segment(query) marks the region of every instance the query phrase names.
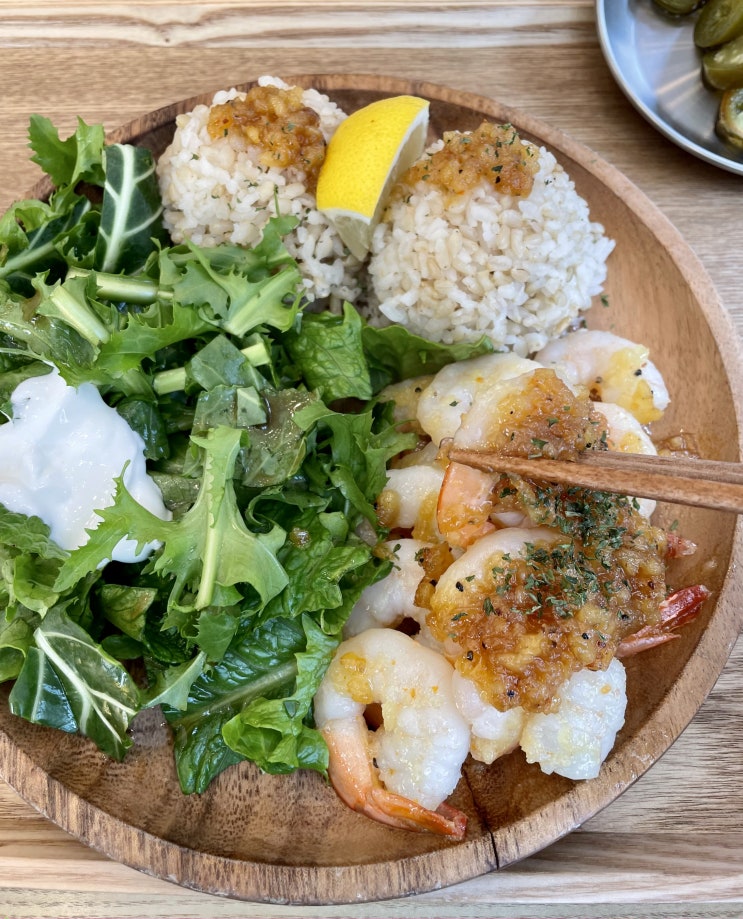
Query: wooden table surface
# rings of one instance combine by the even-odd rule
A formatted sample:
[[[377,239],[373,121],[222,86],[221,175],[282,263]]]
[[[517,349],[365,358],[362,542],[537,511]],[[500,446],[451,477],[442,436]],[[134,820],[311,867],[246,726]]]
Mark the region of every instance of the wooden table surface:
[[[499,99],[565,131],[620,169],[648,195],[673,222],[703,262],[739,332],[743,332],[743,178],[709,166],[670,144],[636,113],[615,84],[599,50],[593,0],[494,0],[374,0],[370,2],[265,0],[127,0],[0,0],[0,211],[39,178],[26,147],[28,116],[35,111],[50,117],[66,137],[74,128],[76,117],[111,128],[169,102],[271,73],[381,73],[442,83]],[[0,783],[0,917],[450,916],[455,917],[739,917],[743,915],[743,638],[706,703],[673,748],[622,797],[577,831],[536,856],[506,870],[423,896],[355,907],[295,908],[243,903],[200,894],[145,876],[91,851],[36,813],[7,786]]]

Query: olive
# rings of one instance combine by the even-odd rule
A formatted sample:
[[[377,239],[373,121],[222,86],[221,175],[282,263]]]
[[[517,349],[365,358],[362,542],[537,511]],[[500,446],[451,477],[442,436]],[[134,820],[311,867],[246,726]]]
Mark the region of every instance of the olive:
[[[692,13],[699,5],[702,0],[654,0],[655,4],[664,11],[672,15],[678,15],[682,16]]]
[[[721,100],[716,128],[718,135],[724,140],[743,149],[743,88],[736,88],[725,91]]]
[[[743,0],[709,0],[702,10],[695,25],[694,34],[694,41],[697,46],[704,49],[712,48],[726,43],[736,38],[743,33]]]
[[[703,55],[702,64],[704,79],[710,87],[723,90],[743,86],[743,34],[714,51],[709,51]]]

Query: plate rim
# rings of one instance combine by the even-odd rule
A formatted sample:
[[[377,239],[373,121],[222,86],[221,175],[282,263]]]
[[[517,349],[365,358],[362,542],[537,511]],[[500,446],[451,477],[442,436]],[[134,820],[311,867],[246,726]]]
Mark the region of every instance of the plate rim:
[[[606,62],[617,84],[629,101],[646,120],[670,141],[705,162],[737,175],[743,175],[743,162],[720,155],[693,140],[672,126],[655,110],[646,104],[634,90],[626,75],[615,49],[608,23],[606,13],[607,3],[613,4],[626,3],[626,0],[596,0],[596,21],[599,43]]]
[[[0,728],[0,775],[34,808],[87,845],[128,866],[187,888],[237,899],[296,905],[329,905],[387,899],[420,893],[468,880],[530,856],[576,828],[614,800],[651,767],[614,756],[605,767],[615,772],[619,792],[588,810],[581,808],[577,823],[571,803],[580,803],[582,782],[544,807],[541,812],[554,809],[557,801],[565,812],[561,835],[539,838],[515,858],[503,860],[499,848],[501,838],[497,827],[456,845],[385,863],[335,866],[267,865],[193,850],[128,824],[72,791],[46,772]],[[715,340],[733,396],[738,436],[737,453],[743,456],[743,349],[730,317],[702,263],[673,224],[648,197],[621,172],[589,148],[553,126],[493,98],[459,90],[440,84],[372,74],[287,74],[284,80],[330,93],[334,90],[374,91],[384,94],[409,93],[440,102],[453,102],[512,123],[525,134],[537,137],[553,152],[565,154],[598,179],[646,225],[652,214],[652,229],[692,291],[711,329],[715,329]],[[702,633],[697,648],[681,670],[670,692],[651,714],[651,720],[667,710],[693,657],[722,634],[728,650],[719,667],[712,667],[693,687],[691,713],[674,722],[674,740],[693,718],[725,666],[743,619],[743,519],[738,517],[732,541],[729,566],[715,606],[721,609],[711,628]],[[107,133],[108,142],[115,142],[139,125],[141,134],[162,126],[179,111],[187,111],[200,101],[210,101],[216,89],[163,106]],[[198,870],[188,873],[202,858],[220,866],[221,875],[235,878],[249,866],[266,869],[261,881],[239,889],[218,889],[198,881]],[[402,861],[412,867],[419,884],[400,884],[401,877],[390,871],[381,883],[369,884],[371,871]],[[128,846],[130,857],[111,851],[109,832],[101,825],[104,820],[115,821],[118,834],[138,844]],[[353,901],[338,893],[356,876],[358,895]],[[85,832],[70,829],[70,804],[76,807]],[[134,855],[141,848],[150,858],[144,866]],[[42,180],[30,194],[43,194],[48,188]],[[253,80],[235,84],[243,88],[255,84]],[[647,721],[639,731],[650,730]]]

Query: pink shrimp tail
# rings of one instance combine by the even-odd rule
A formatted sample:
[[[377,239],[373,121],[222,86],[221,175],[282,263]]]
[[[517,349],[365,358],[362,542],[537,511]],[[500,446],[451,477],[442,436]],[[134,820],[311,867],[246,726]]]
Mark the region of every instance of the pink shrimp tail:
[[[488,517],[494,508],[493,491],[497,476],[460,463],[450,462],[446,469],[439,495],[437,507],[437,523],[441,534],[450,545],[465,548],[489,533],[495,531],[495,527]]]
[[[625,658],[679,637],[676,630],[696,619],[703,604],[710,594],[710,590],[703,585],[693,585],[674,592],[661,604],[661,621],[654,625],[646,626],[620,643],[616,654],[617,658]]]
[[[435,810],[431,810],[412,800],[389,791],[382,786],[376,774],[365,738],[367,731],[362,717],[343,725],[335,721],[322,732],[329,748],[329,777],[336,792],[348,807],[376,821],[393,827],[422,832],[429,832],[457,839],[464,838],[467,822],[466,815],[445,802]]]
[[[669,532],[666,537],[667,541],[666,552],[666,557],[670,559],[694,555],[698,546],[692,541],[675,533]]]

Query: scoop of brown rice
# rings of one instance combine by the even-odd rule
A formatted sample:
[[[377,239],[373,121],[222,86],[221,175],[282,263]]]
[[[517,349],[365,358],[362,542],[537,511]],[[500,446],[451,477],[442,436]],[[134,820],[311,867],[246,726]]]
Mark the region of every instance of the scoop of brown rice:
[[[297,261],[309,298],[334,298],[354,300],[359,296],[360,263],[348,252],[330,223],[317,209],[314,195],[309,189],[304,172],[297,166],[282,168],[259,165],[260,152],[236,132],[214,139],[208,133],[209,105],[198,105],[190,112],[178,116],[173,141],[158,160],[157,171],[164,208],[164,223],[174,243],[190,240],[199,245],[212,246],[227,242],[250,247],[258,243],[269,218],[278,214],[296,216],[300,224],[285,240],[288,250]],[[305,89],[302,103],[319,114],[321,130],[327,142],[346,114],[326,96],[313,89]],[[211,105],[218,105],[243,95],[234,89],[216,93]],[[287,88],[287,84],[277,78],[265,76],[258,83]]]
[[[422,180],[407,195],[393,195],[382,220],[374,232],[369,268],[371,295],[368,311],[370,321],[400,323],[415,333],[446,343],[477,340],[481,335],[489,336],[497,348],[508,348],[523,356],[532,353],[563,332],[601,291],[606,277],[606,260],[614,246],[599,223],[591,222],[587,203],[579,196],[572,181],[550,152],[540,147],[538,168],[531,193],[523,198],[497,192],[490,183],[483,182],[461,196],[449,196]],[[440,140],[427,151],[428,156],[444,145]]]

